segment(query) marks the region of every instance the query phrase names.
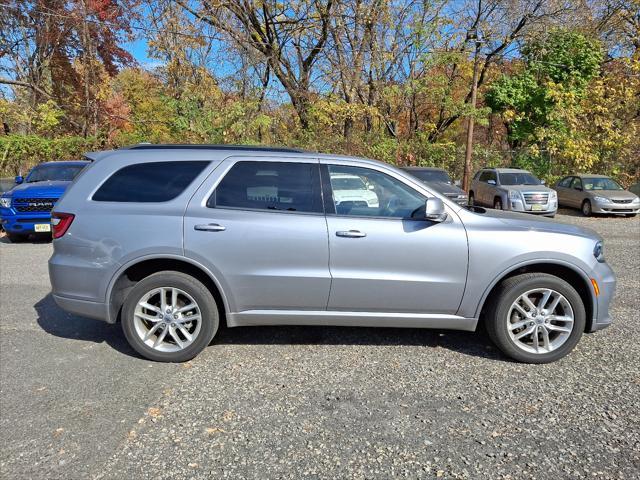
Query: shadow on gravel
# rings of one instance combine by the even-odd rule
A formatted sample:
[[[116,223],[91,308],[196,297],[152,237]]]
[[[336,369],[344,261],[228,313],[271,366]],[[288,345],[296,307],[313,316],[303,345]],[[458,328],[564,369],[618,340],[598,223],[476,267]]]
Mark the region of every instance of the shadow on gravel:
[[[279,345],[365,345],[388,346],[422,346],[432,348],[443,348],[467,355],[509,362],[510,360],[499,352],[491,343],[483,329],[479,328],[477,332],[467,332],[443,330],[399,328],[341,327],[307,326],[262,326],[260,327],[238,327],[221,329],[212,342],[213,348],[218,344]]]
[[[419,329],[389,328],[305,326],[261,326],[251,327],[220,328],[209,349],[221,344],[234,345],[335,345],[420,346],[432,348],[444,348],[467,355],[504,361],[509,361],[491,343],[482,329],[475,333],[454,331]],[[38,314],[37,322],[44,331],[57,337],[99,343],[104,342],[121,353],[138,358],[142,358],[128,345],[119,324],[109,324],[105,322],[76,316],[65,312],[56,305],[50,293],[33,306]]]
[[[80,317],[68,313],[59,308],[53,299],[53,295],[49,294],[33,305],[38,315],[37,322],[44,331],[56,337],[99,343],[105,343],[121,353],[134,357],[141,358],[128,344],[123,334],[119,324],[110,324],[103,321]]]

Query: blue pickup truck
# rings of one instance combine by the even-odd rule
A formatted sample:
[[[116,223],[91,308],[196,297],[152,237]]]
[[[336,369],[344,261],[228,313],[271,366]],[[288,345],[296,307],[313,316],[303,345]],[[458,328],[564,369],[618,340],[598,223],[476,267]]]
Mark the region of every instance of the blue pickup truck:
[[[27,238],[30,233],[51,233],[51,210],[73,180],[89,162],[85,161],[57,161],[39,164],[31,170],[25,178],[18,176],[15,180],[16,186],[0,196],[0,224],[5,231],[9,240],[13,242],[18,242]]]

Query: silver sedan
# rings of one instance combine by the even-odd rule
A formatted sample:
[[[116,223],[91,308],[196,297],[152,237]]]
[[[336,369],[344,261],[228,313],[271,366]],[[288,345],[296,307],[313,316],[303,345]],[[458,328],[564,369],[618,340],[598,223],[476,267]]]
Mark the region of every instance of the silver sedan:
[[[640,197],[624,189],[615,180],[603,175],[581,174],[568,176],[559,181],[554,187],[558,195],[559,206],[579,208],[586,217],[595,214],[612,214],[625,215],[630,217],[634,216],[640,212]]]

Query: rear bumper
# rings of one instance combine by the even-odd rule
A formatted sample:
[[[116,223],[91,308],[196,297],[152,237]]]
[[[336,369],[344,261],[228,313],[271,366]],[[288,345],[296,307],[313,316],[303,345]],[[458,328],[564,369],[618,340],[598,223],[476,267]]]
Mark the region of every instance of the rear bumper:
[[[109,317],[108,312],[108,305],[104,303],[93,302],[89,301],[76,299],[59,295],[53,294],[53,297],[57,305],[64,310],[70,313],[81,316],[104,321],[108,321]]]

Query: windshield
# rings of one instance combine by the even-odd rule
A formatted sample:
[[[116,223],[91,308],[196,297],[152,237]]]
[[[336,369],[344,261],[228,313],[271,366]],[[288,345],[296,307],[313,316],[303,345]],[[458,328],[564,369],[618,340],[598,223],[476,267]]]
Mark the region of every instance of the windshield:
[[[72,181],[85,165],[63,165],[47,164],[45,165],[41,165],[34,168],[29,175],[26,181],[30,183],[46,181]]]
[[[532,174],[528,172],[511,172],[507,173],[499,173],[500,185],[540,185],[541,183],[539,179]]]
[[[346,178],[334,177],[331,180],[332,186],[334,190],[367,190],[366,186],[362,180],[358,177],[350,177]]]
[[[434,170],[409,170],[408,172],[424,182],[441,182],[451,184],[453,183],[451,179],[448,174],[444,171]]]
[[[617,182],[610,178],[583,178],[584,189],[587,190],[624,190]]]

